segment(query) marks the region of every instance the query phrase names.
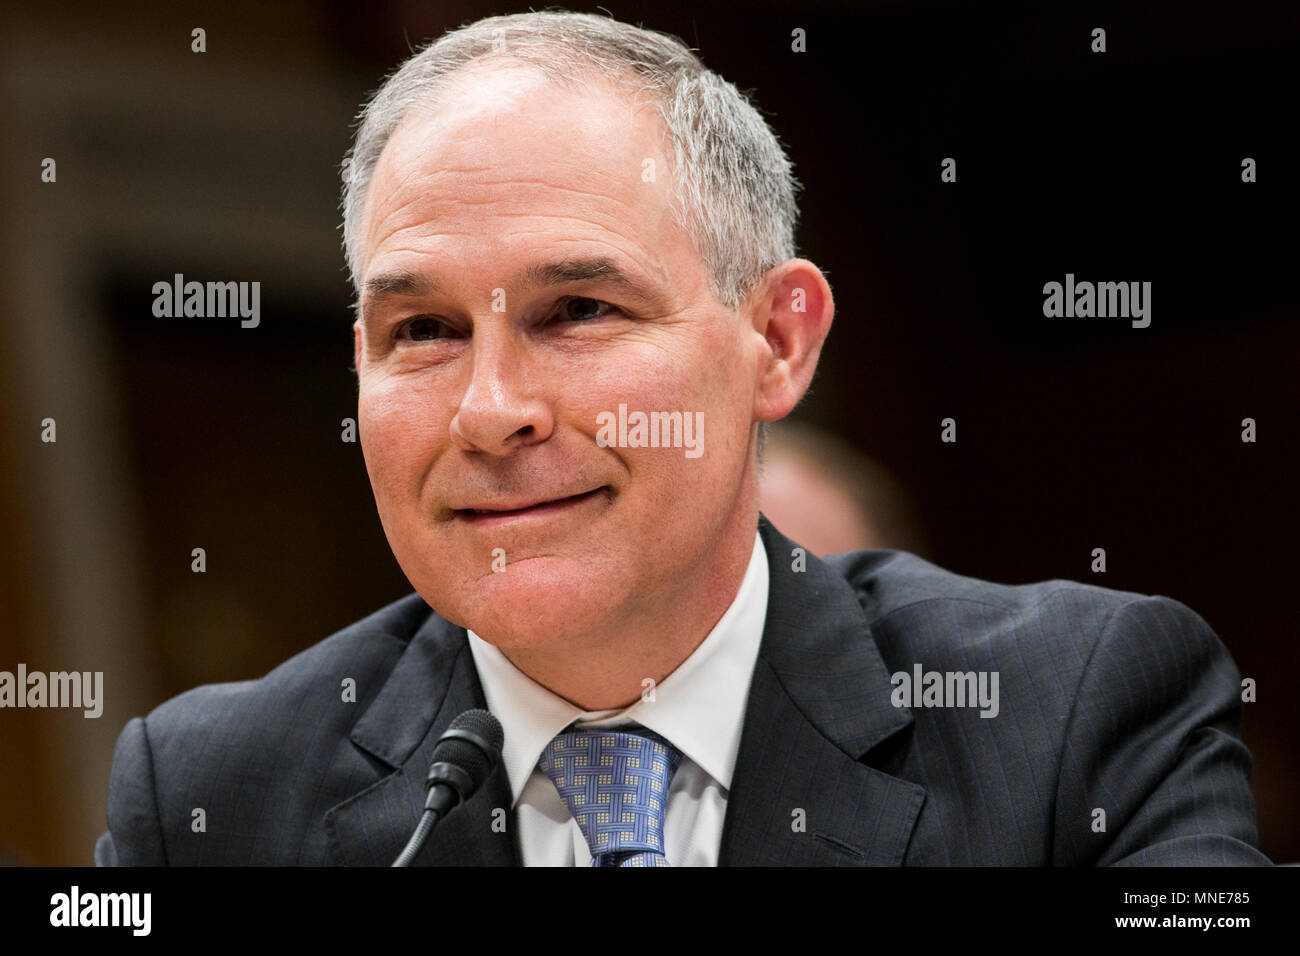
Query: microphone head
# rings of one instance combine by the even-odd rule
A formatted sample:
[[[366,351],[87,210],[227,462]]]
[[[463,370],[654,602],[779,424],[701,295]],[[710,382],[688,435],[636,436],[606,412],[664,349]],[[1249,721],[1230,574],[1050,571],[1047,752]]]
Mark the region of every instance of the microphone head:
[[[441,781],[452,783],[465,800],[481,787],[500,761],[505,732],[498,719],[487,710],[471,709],[459,714],[440,738],[433,751],[431,768],[426,787]],[[449,780],[447,769],[438,765],[450,765],[462,771]]]

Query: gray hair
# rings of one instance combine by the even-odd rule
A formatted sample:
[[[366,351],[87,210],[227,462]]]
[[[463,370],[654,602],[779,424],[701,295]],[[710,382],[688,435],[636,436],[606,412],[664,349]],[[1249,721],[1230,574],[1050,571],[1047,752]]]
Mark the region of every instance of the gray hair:
[[[403,118],[417,104],[434,103],[451,75],[468,64],[497,58],[530,64],[559,84],[571,84],[584,71],[625,83],[636,82],[655,99],[671,145],[674,165],[673,219],[689,235],[709,272],[715,296],[728,307],[736,308],[769,269],[795,256],[794,231],[798,211],[794,196],[799,187],[783,147],[758,111],[736,87],[705,67],[700,59],[677,38],[593,14],[547,11],[486,18],[448,33],[420,50],[389,76],[359,114],[356,137],[343,163],[343,240],[354,289],[360,294],[363,213],[368,188],[383,148]]]

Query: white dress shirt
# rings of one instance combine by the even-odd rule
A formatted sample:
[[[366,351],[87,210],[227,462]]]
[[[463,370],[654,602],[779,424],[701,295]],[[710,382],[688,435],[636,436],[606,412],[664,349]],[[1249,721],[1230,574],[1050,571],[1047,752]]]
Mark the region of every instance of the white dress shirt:
[[[737,756],[749,688],[765,623],[770,573],[761,538],[756,534],[750,561],[736,597],[708,636],[680,666],[654,688],[653,702],[646,695],[621,710],[583,711],[532,680],[513,665],[496,647],[468,631],[471,650],[489,710],[501,721],[504,731],[503,762],[513,797],[512,827],[521,860],[524,866],[588,866],[592,859],[585,839],[552,781],[537,765],[542,752],[554,736],[576,722],[578,728],[615,727],[636,723],[663,736],[684,754],[669,789],[664,826],[665,857],[672,866],[717,866],[728,793]]]

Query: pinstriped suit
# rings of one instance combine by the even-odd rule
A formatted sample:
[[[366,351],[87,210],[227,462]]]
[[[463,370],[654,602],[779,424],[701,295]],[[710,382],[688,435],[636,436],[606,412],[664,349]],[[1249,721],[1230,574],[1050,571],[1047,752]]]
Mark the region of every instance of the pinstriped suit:
[[[807,561],[806,571],[792,571],[793,544],[761,517],[759,527],[771,568],[768,616],[753,678],[720,850],[722,865],[1268,865],[1258,845],[1248,751],[1237,735],[1240,676],[1224,646],[1200,617],[1178,602],[1061,581],[1007,587],[956,575],[902,552],[876,550]],[[95,846],[96,864],[213,865],[222,864],[387,865],[404,844],[423,806],[422,783],[436,738],[460,711],[485,704],[465,635],[412,594],[310,648],[257,681],[199,687],[128,723],[117,744],[108,803],[109,830]],[[510,865],[519,862],[511,835],[492,826],[493,809],[511,806],[506,774],[499,767],[484,789],[438,826],[417,864]],[[890,675],[920,663],[925,671],[998,671],[1000,697],[997,717],[980,718],[979,708],[894,706]],[[339,685],[346,676],[356,679],[357,702],[342,703]],[[191,832],[192,809],[205,809],[206,833]]]

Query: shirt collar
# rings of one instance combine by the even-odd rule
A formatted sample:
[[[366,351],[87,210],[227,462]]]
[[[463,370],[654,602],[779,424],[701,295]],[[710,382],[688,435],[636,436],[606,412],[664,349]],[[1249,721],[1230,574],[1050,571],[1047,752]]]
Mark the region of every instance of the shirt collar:
[[[583,726],[614,726],[634,722],[663,736],[729,790],[738,752],[750,682],[765,623],[769,585],[769,565],[761,537],[756,533],[749,563],[736,597],[707,637],[679,667],[654,688],[652,701],[647,693],[625,709],[585,712],[532,680],[512,664],[499,649],[468,630],[469,643],[488,707],[502,721],[505,737],[503,759],[512,792],[512,805],[517,802],[545,746],[574,721]]]

